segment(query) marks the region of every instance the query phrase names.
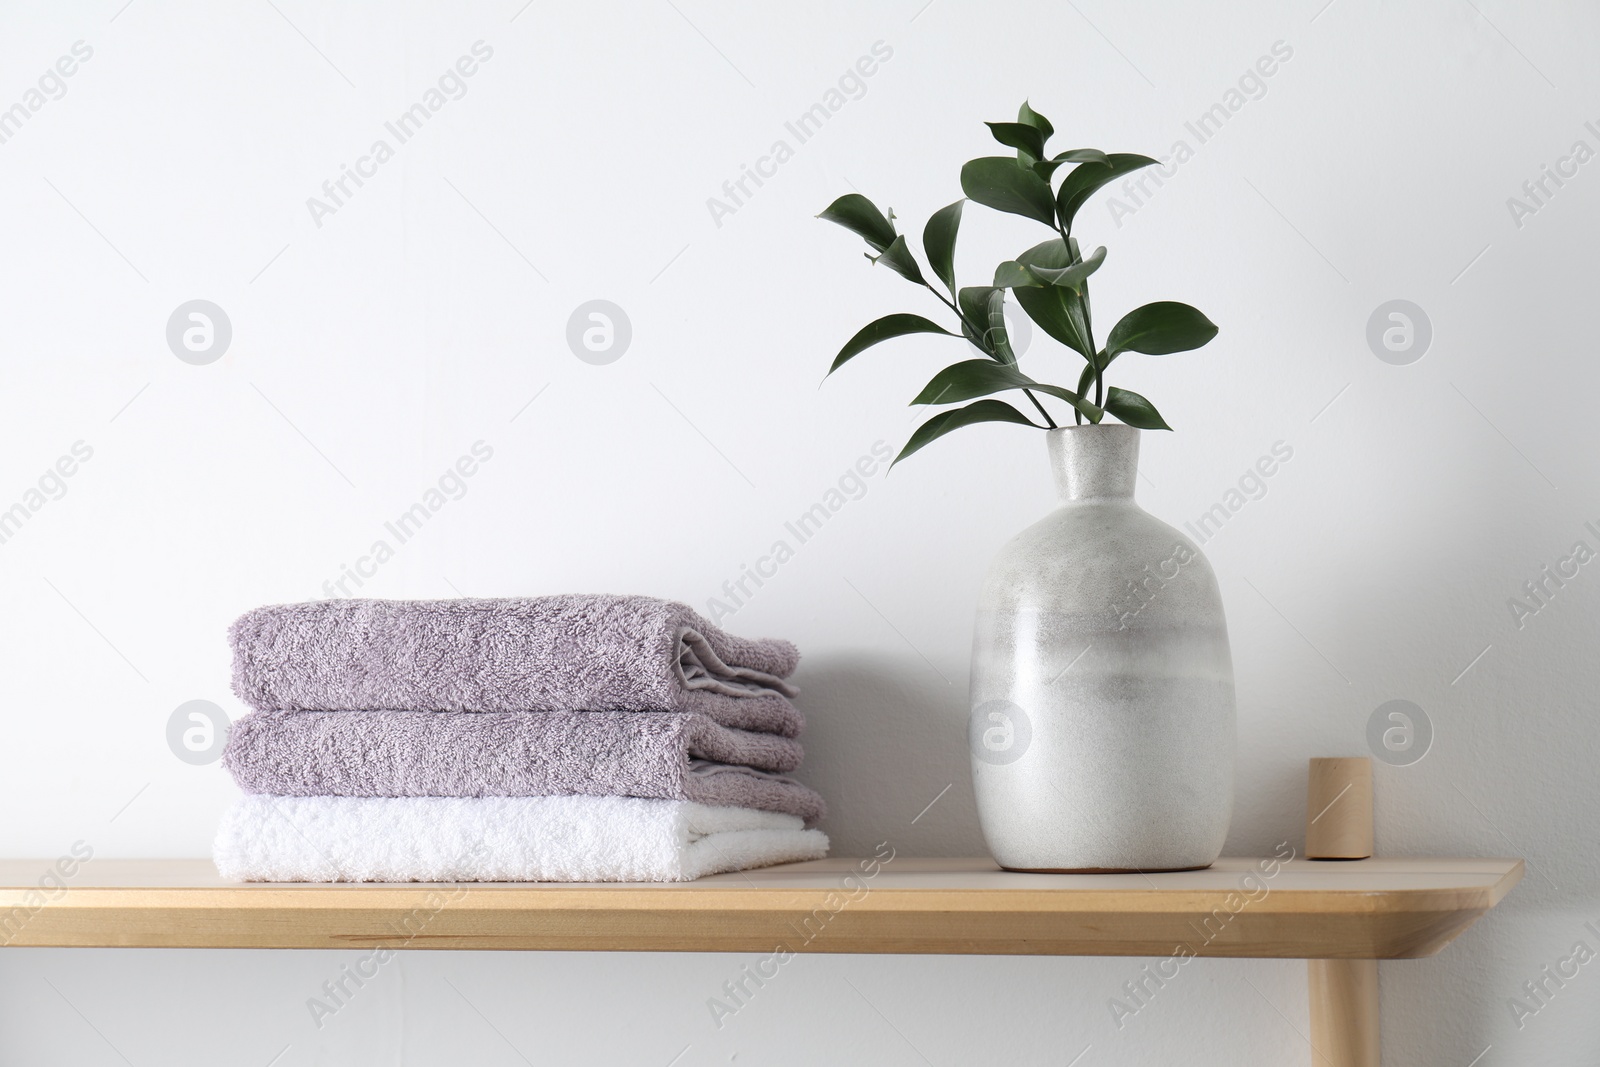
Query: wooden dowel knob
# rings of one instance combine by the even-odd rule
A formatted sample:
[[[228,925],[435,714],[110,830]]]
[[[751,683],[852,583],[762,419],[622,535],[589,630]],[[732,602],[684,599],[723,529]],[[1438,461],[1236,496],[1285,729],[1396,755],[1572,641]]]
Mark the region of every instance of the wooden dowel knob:
[[[1309,768],[1306,843],[1307,859],[1364,859],[1372,856],[1374,848],[1374,827],[1371,759],[1367,757],[1311,758]]]

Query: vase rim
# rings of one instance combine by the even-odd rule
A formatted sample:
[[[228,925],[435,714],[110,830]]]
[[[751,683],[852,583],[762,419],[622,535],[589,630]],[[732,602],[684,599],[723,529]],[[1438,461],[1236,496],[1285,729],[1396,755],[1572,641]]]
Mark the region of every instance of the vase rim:
[[[1138,434],[1142,432],[1136,427],[1130,426],[1124,423],[1101,423],[1095,424],[1071,425],[1054,427],[1046,430],[1047,433],[1058,433],[1092,431],[1102,432],[1109,431],[1123,431]]]

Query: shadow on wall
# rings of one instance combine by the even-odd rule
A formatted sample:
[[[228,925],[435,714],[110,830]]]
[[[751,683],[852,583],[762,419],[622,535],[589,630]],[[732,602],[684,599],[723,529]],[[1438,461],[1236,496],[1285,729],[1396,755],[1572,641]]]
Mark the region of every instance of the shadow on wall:
[[[869,855],[880,842],[888,841],[902,854],[932,856],[987,855],[974,803],[967,745],[967,680],[964,669],[946,682],[916,656],[818,654],[805,657],[793,681],[802,690],[796,702],[806,715],[805,760],[797,776],[825,796],[830,813],[821,826],[831,837],[833,856]]]
[[[830,812],[820,827],[829,834],[835,856],[867,855],[886,839],[902,854],[928,856],[981,856],[989,854],[977,818],[968,751],[968,677],[947,667],[948,685],[919,657],[846,653],[806,655],[793,681],[802,690],[796,702],[806,716],[805,758],[797,777],[826,797]],[[1305,762],[1267,763],[1241,752],[1234,820],[1225,854],[1268,854],[1280,840],[1304,848]]]
[[[1241,699],[1239,711],[1239,743],[1237,747],[1233,817],[1223,851],[1224,856],[1271,855],[1279,842],[1287,841],[1303,856],[1306,824],[1307,758],[1325,754],[1314,745],[1300,745],[1309,750],[1303,759],[1297,750],[1291,752],[1287,761],[1277,755],[1283,746],[1295,746],[1295,741],[1283,741],[1277,750],[1257,743],[1249,732],[1269,718],[1275,735],[1287,735],[1293,710],[1274,706],[1248,708]],[[1366,755],[1364,750],[1353,745],[1332,746],[1327,754]]]

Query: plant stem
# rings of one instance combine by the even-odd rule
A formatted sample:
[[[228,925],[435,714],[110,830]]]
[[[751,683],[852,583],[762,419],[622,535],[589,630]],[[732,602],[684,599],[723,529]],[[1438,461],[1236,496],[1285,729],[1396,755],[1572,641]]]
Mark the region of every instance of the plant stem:
[[[988,346],[987,331],[978,329],[962,312],[957,304],[948,299],[930,284],[924,281],[925,287],[952,310],[973,335],[984,340],[984,344]],[[1046,421],[1048,430],[1059,428],[1053,419],[1034,394],[1028,389],[1022,390]],[[992,358],[999,359],[990,346],[980,349]]]
[[[1103,409],[1103,395],[1102,390],[1104,366],[1097,354],[1091,357],[1095,370],[1095,406]],[[1085,282],[1084,293],[1084,303],[1085,329],[1087,334],[1088,346],[1091,353],[1096,353],[1087,287]]]
[[[1095,407],[1103,407],[1103,369],[1095,355],[1096,347],[1093,336],[1087,280],[1083,284],[1082,297],[1087,346],[1089,353],[1086,357],[1095,368]],[[1081,256],[1072,254],[1072,247],[1069,231],[1058,222],[1056,228],[1060,234],[1069,257],[1068,267],[1081,262]],[[1082,424],[1083,418],[1082,413],[1076,411],[1078,425]]]
[[[1048,429],[1055,429],[1059,428],[1034,394],[1029,389],[1022,389],[1025,394],[1046,420]]]
[[[930,284],[924,281],[924,286],[956,314],[958,318],[974,336],[984,339],[984,344],[988,345],[986,330],[981,330],[965,316],[957,304],[948,299]],[[980,349],[987,355],[998,360],[997,354],[993,351],[992,346]]]

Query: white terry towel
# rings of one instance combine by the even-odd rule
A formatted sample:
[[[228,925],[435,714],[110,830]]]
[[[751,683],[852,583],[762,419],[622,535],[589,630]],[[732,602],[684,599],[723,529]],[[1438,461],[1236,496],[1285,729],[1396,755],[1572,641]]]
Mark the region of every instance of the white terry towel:
[[[338,881],[555,881],[560,882],[687,881],[709,874],[819,858],[827,854],[828,838],[793,815],[672,800],[595,796],[440,798],[289,797],[246,794],[225,813],[214,846],[214,860],[222,877],[247,881],[323,882]]]

